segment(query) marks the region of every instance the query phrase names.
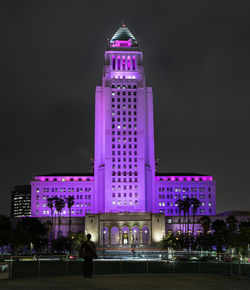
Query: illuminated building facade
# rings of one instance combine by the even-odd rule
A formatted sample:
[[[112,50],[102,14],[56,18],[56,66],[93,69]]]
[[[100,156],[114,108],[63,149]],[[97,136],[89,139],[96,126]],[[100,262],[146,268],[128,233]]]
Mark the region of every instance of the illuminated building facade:
[[[31,216],[31,186],[29,185],[18,185],[13,188],[15,189],[11,191],[11,217],[20,217]]]
[[[162,216],[179,216],[177,200],[189,197],[195,197],[201,201],[201,206],[198,211],[198,215],[216,215],[216,202],[215,198],[216,186],[213,177],[194,173],[174,174],[164,174],[156,173],[155,166],[153,109],[153,95],[151,87],[146,86],[143,63],[143,55],[137,40],[124,24],[118,30],[110,40],[108,49],[105,53],[105,63],[103,73],[102,85],[96,87],[95,104],[95,147],[94,174],[54,174],[35,176],[31,183],[32,189],[32,205],[31,214],[35,217],[41,217],[50,216],[50,210],[47,206],[46,201],[48,197],[60,197],[64,198],[73,194],[75,198],[75,204],[72,209],[72,217],[82,217],[88,215],[87,220],[92,217],[92,225],[86,221],[86,228],[93,232],[98,228],[102,228],[96,235],[100,242],[104,232],[109,232],[109,240],[112,235],[112,228],[116,227],[118,238],[117,243],[121,244],[123,240],[123,229],[132,219],[138,225],[138,235],[147,226],[146,233],[152,230],[153,219],[160,220]],[[126,231],[130,242],[133,231],[133,225],[129,225]],[[140,223],[137,217],[143,214],[152,214],[145,217],[145,223]],[[126,213],[129,219],[121,223],[121,213]],[[63,217],[69,217],[69,211],[66,206],[62,213]],[[116,225],[110,214],[116,215],[118,220]],[[137,241],[145,239],[142,234],[137,237]],[[152,241],[157,241],[153,237],[154,233],[150,232]],[[162,233],[162,224],[157,231]],[[105,230],[107,223],[111,226]],[[92,228],[95,223],[97,228]]]

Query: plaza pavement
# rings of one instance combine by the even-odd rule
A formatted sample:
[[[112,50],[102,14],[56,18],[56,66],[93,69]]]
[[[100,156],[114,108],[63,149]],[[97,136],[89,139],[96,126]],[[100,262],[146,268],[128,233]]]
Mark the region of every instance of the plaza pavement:
[[[55,290],[77,289],[96,290],[112,290],[116,289],[129,290],[165,289],[206,290],[223,290],[221,289],[232,290],[245,289],[250,290],[250,279],[208,274],[167,274],[165,275],[143,275],[103,276],[96,276],[91,279],[87,279],[80,276],[39,278],[19,279],[10,281],[4,280],[0,280],[0,289],[7,290],[11,289],[12,290],[20,289],[29,290],[42,290],[46,289]]]

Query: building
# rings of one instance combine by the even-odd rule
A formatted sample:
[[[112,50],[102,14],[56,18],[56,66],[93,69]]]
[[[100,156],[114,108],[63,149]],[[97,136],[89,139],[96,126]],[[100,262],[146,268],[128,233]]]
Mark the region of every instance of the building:
[[[15,186],[13,191],[11,191],[11,217],[20,217],[31,216],[31,186],[29,185],[18,185],[16,186]]]
[[[148,245],[159,241],[165,233],[165,216],[179,216],[179,212],[177,200],[192,196],[197,198],[202,202],[198,214],[203,215],[214,215],[216,211],[216,185],[213,177],[201,174],[191,173],[177,174],[173,173],[167,174],[155,173],[159,162],[155,160],[154,143],[153,98],[152,88],[147,86],[144,71],[142,51],[137,40],[126,26],[122,25],[110,40],[108,48],[105,53],[105,63],[103,72],[102,85],[96,87],[95,104],[95,141],[94,174],[47,174],[35,177],[31,183],[32,189],[32,197],[31,216],[36,217],[49,217],[51,212],[46,203],[48,197],[59,197],[64,198],[73,194],[76,202],[72,208],[72,216],[81,218],[86,216],[85,223],[85,230],[92,233],[95,240],[102,244],[129,244],[132,240],[142,244],[146,240]],[[63,217],[69,217],[69,209],[65,208],[62,212]]]

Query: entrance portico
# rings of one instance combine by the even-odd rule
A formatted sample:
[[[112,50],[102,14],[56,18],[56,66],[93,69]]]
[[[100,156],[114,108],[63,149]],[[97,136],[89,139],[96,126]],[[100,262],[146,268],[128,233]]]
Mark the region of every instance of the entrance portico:
[[[165,218],[164,214],[140,213],[107,213],[103,214],[98,214],[94,215],[90,214],[85,216],[85,228],[86,234],[91,233],[93,241],[100,245],[104,246],[130,246],[132,243],[138,246],[153,245],[159,242],[165,234]]]

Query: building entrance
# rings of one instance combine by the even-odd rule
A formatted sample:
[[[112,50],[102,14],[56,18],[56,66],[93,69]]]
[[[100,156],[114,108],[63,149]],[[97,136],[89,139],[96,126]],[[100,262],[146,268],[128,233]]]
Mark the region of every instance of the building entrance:
[[[156,245],[160,242],[162,238],[165,234],[165,215],[161,213],[162,214],[142,213],[107,213],[103,214],[92,214],[86,215],[85,220],[85,233],[91,233],[93,241],[100,245],[111,246],[128,246],[133,244],[137,247]]]
[[[123,245],[127,245],[128,243],[128,233],[123,233],[122,236],[122,243]]]

